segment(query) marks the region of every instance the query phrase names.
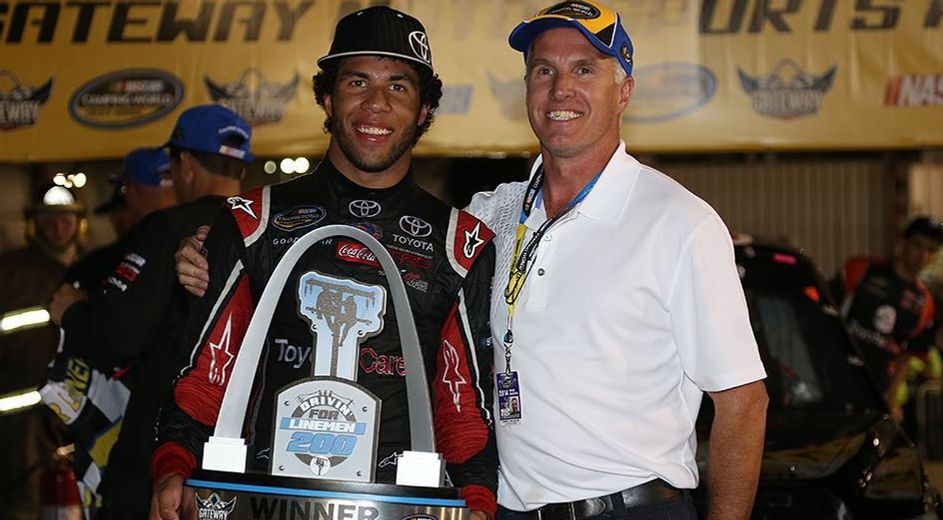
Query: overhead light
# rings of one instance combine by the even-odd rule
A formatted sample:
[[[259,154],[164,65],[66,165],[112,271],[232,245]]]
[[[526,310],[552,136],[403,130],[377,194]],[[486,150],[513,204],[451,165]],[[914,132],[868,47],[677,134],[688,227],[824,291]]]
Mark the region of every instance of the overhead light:
[[[263,168],[266,174],[270,174],[268,175],[274,174],[277,169],[277,165],[275,161],[270,160],[265,162]]]
[[[310,167],[310,163],[308,159],[304,157],[300,157],[294,160],[294,167],[295,173],[306,173]]]
[[[27,391],[22,391],[4,396],[0,398],[0,413],[7,413],[33,406],[41,402],[41,395],[37,390],[33,389]]]
[[[67,181],[65,175],[61,172],[56,174],[53,178],[53,183],[57,185],[61,186],[65,185]]]
[[[283,158],[280,163],[280,169],[283,174],[291,174],[295,172],[295,167],[294,160],[290,158]]]
[[[87,182],[87,177],[84,173],[80,172],[75,174],[73,178],[73,182],[76,188],[80,188],[84,187]]]
[[[3,314],[0,320],[0,334],[6,334],[21,329],[44,325],[49,322],[50,318],[48,311],[44,308],[40,307],[28,307],[19,309]]]

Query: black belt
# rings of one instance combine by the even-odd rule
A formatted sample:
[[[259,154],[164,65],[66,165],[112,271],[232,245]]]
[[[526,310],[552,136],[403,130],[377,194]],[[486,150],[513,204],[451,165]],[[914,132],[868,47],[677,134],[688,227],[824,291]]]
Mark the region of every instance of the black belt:
[[[593,517],[620,509],[617,504],[621,501],[626,509],[639,506],[657,504],[682,497],[682,491],[660,479],[656,479],[646,483],[609,495],[572,502],[548,504],[532,512],[538,520],[579,520]]]

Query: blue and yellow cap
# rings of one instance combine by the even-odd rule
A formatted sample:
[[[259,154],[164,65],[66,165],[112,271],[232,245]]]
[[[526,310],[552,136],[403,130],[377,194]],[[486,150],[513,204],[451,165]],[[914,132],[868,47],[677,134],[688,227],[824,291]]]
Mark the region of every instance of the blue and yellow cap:
[[[509,43],[511,47],[523,53],[526,61],[527,53],[534,38],[547,29],[562,27],[576,28],[602,53],[616,58],[628,75],[632,75],[634,50],[631,40],[622,25],[620,16],[616,11],[599,3],[587,0],[572,0],[558,3],[542,10],[538,14],[516,26],[509,36]]]

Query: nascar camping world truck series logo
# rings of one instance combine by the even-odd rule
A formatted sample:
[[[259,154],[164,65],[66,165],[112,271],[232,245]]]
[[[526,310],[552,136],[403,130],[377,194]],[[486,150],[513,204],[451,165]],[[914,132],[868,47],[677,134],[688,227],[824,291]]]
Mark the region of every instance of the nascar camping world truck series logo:
[[[738,73],[742,87],[751,98],[753,109],[760,114],[781,119],[791,119],[818,113],[824,96],[832,88],[837,69],[835,65],[820,75],[807,73],[792,60],[785,59],[778,62],[770,74],[753,76],[738,68]]]
[[[23,84],[11,70],[0,69],[0,130],[8,130],[26,127],[34,125],[38,119],[40,107],[48,101],[53,83],[51,76],[45,83],[36,86]]]
[[[300,78],[296,71],[293,78],[285,83],[277,83],[268,81],[258,69],[253,67],[245,70],[236,81],[228,83],[217,82],[207,76],[203,79],[209,94],[215,102],[233,110],[253,126],[280,121],[283,117],[286,104],[294,98]]]
[[[121,129],[141,126],[161,118],[173,111],[183,98],[183,86],[179,79],[167,72],[155,69],[127,69],[99,76],[82,85],[70,98],[69,111],[74,120],[89,127],[103,129]]]

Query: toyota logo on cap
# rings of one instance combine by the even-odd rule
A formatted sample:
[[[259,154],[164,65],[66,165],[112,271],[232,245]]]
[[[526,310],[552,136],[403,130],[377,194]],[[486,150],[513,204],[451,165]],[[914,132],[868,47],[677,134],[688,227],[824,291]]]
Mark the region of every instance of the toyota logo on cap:
[[[381,206],[378,202],[370,200],[354,200],[349,203],[349,212],[354,216],[360,218],[367,218],[377,216],[381,211]]]
[[[419,31],[414,31],[410,33],[408,38],[410,46],[414,54],[423,61],[428,63],[432,60],[429,55],[430,51],[426,33]]]
[[[420,238],[428,236],[432,233],[432,226],[427,222],[417,217],[407,215],[400,218],[399,225],[403,231],[417,238]]]

